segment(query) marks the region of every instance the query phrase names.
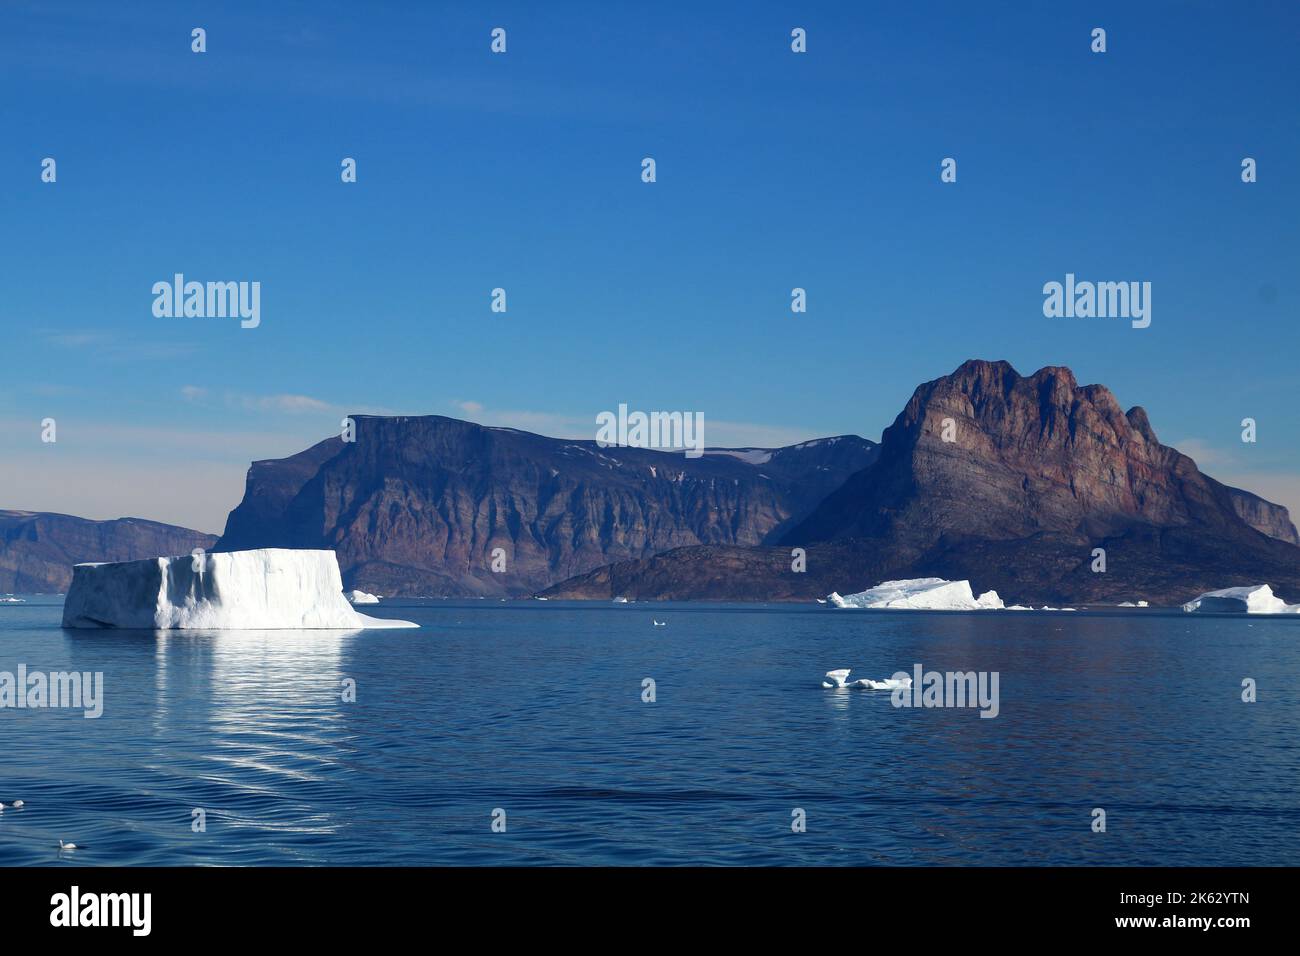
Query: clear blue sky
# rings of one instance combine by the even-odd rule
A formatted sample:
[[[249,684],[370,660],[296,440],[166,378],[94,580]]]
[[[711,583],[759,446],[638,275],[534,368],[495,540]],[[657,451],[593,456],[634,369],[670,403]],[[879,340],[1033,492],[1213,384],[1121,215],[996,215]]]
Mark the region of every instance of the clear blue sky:
[[[0,6],[0,249],[4,263],[0,397],[0,507],[64,511],[99,518],[133,514],[219,531],[250,459],[288,454],[334,432],[343,411],[434,413],[592,438],[596,412],[617,407],[703,411],[709,444],[770,444],[850,431],[876,439],[916,387],[972,357],[1008,359],[1024,373],[1057,363],[1147,409],[1161,439],[1189,451],[1210,474],[1300,505],[1297,318],[1300,14],[1292,3],[555,3],[6,3]],[[154,318],[150,286],[178,271],[193,279],[261,281],[262,326],[243,331],[233,319]],[[1044,318],[1041,285],[1065,276],[1153,283],[1153,325],[1134,331],[1125,320]],[[789,312],[791,287],[808,289],[808,314]],[[1259,420],[1258,444],[1238,440],[1244,416]],[[508,53],[490,54],[489,30],[507,29]],[[356,157],[359,183],[340,183],[342,157]],[[57,445],[38,442],[43,417],[58,421]],[[957,158],[958,183],[939,183],[939,162]],[[1108,53],[1089,52],[1092,27],[1108,30]],[[509,313],[490,313],[489,292],[507,289]],[[788,34],[806,27],[809,53],[791,53]],[[1244,156],[1258,159],[1259,182],[1240,182]],[[642,157],[657,159],[658,183],[640,182]],[[40,183],[40,161],[57,159],[58,183]],[[194,26],[207,29],[207,53],[189,51]]]

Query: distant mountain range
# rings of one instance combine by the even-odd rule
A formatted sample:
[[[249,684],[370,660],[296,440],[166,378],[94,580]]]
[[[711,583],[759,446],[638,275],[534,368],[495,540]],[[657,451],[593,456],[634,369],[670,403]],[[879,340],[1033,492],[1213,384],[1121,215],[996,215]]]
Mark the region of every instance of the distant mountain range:
[[[702,457],[628,447],[600,447],[593,441],[554,439],[512,429],[487,427],[444,417],[356,417],[355,442],[332,438],[288,459],[255,462],[249,472],[244,500],[231,514],[217,550],[238,550],[261,547],[331,548],[337,552],[347,586],[383,594],[469,596],[519,596],[614,561],[646,557],[675,547],[703,544],[757,546],[777,540],[784,531],[807,516],[831,492],[875,459],[876,444],[852,435],[828,438],[777,449],[708,449]]]
[[[132,560],[155,556],[188,554],[195,548],[211,548],[217,540],[215,536],[170,525],[136,518],[96,521],[61,514],[19,511],[0,511],[0,592],[19,593],[65,593],[72,576],[72,567],[75,563]]]
[[[337,551],[346,586],[388,595],[572,597],[581,598],[783,600],[860,590],[892,577],[963,577],[1012,601],[1182,602],[1206,589],[1266,582],[1293,600],[1300,599],[1300,540],[1285,508],[1202,475],[1190,458],[1159,442],[1142,408],[1123,410],[1106,387],[1078,385],[1069,369],[1053,366],[1023,377],[1006,362],[968,361],[953,373],[920,386],[878,444],[853,436],[827,438],[776,449],[709,449],[702,457],[552,438],[441,417],[356,417],[355,442],[332,437],[290,458],[253,462],[242,501],[218,541],[200,533],[137,519],[102,522],[26,512],[0,512],[0,590],[62,591],[76,562],[263,547],[326,548]],[[806,554],[806,571],[793,570],[795,548]],[[1094,571],[1096,548],[1105,551],[1105,572]]]
[[[865,588],[885,579],[928,576],[970,579],[980,591],[995,588],[1009,601],[1181,602],[1211,588],[1265,582],[1300,598],[1300,540],[1285,508],[1204,476],[1189,457],[1159,443],[1143,408],[1122,409],[1110,391],[1098,385],[1079,386],[1069,368],[1047,367],[1026,378],[1005,362],[968,361],[953,373],[920,386],[882,438],[877,460],[848,479],[770,549],[679,549],[646,559],[615,564],[555,585],[545,595],[555,597],[665,599],[796,599]],[[806,549],[807,572],[792,572],[791,548]],[[1104,549],[1105,571],[1093,571],[1097,548]]]

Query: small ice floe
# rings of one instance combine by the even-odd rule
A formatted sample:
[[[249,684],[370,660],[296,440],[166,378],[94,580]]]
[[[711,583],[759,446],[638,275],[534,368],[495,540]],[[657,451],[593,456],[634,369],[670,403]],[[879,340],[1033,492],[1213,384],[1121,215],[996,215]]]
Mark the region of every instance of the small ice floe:
[[[26,603],[23,599],[8,595],[0,598],[0,603]]]
[[[892,690],[912,687],[912,677],[905,677],[900,679],[890,678],[880,681],[868,679],[859,679],[851,682],[847,681],[852,669],[837,669],[826,673],[827,680],[822,682],[822,688],[833,689],[853,688],[879,690]]]
[[[613,603],[624,604],[630,603],[629,602],[628,598],[624,596],[618,596],[613,599]]]
[[[1273,593],[1271,587],[1264,585],[1227,588],[1204,593],[1194,600],[1183,605],[1183,611],[1190,612],[1238,613],[1259,614],[1300,614],[1300,604],[1290,605]]]
[[[823,605],[827,603],[827,599],[819,598],[815,599],[819,604],[823,604]]]
[[[354,605],[363,604],[378,604],[380,601],[380,597],[360,590],[351,590],[345,595],[350,603]]]
[[[666,626],[668,622],[660,622],[652,618],[653,626],[658,627]]]

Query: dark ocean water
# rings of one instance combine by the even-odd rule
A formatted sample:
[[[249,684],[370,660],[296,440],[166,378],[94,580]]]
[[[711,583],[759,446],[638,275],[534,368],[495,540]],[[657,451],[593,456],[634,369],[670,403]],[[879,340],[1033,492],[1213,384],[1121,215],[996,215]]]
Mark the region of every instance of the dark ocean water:
[[[815,606],[582,605],[553,602],[391,602],[374,613],[419,621],[419,631],[166,633],[61,630],[59,598],[0,606],[0,671],[103,671],[104,714],[90,721],[77,710],[0,710],[0,801],[27,805],[0,813],[0,864],[905,864],[1300,864],[1300,619],[1204,617],[1165,612],[990,613],[854,612]],[[883,678],[919,662],[928,669],[999,671],[1000,715],[982,720],[975,709],[900,709],[886,693],[821,689],[825,670],[852,666],[855,677]],[[1258,681],[1258,702],[1240,701],[1245,676]],[[807,832],[791,832],[792,809],[806,811]],[[1091,832],[1094,807],[1106,810],[1106,833]],[[340,700],[344,679],[356,680],[356,703]],[[641,701],[645,677],[656,680],[656,702]],[[193,809],[206,811],[206,832],[192,832]],[[506,833],[490,829],[496,808],[506,811]],[[83,847],[60,855],[59,838]]]

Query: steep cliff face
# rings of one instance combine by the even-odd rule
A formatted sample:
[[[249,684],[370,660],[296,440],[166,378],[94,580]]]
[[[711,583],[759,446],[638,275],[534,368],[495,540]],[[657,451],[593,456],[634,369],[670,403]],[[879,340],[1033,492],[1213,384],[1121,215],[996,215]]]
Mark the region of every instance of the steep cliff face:
[[[1250,492],[1241,489],[1228,487],[1235,511],[1247,524],[1270,537],[1300,546],[1300,535],[1292,521],[1287,508],[1268,501]]]
[[[438,416],[396,418],[356,416],[356,441],[327,440],[290,459],[256,462],[250,470],[244,500],[231,514],[218,550],[274,547],[336,549],[347,586],[387,594],[460,595],[526,594],[561,579],[616,560],[640,557],[695,543],[758,546],[807,514],[834,487],[874,459],[875,445],[852,435],[778,449],[710,450],[700,458],[643,449],[598,447],[594,442],[553,439],[511,429],[490,428]],[[495,549],[501,549],[505,572],[493,571]]]
[[[868,587],[883,579],[926,576],[963,577],[1015,601],[1180,601],[1212,587],[1267,581],[1287,593],[1300,592],[1300,551],[1286,510],[1204,476],[1190,458],[1159,442],[1142,408],[1123,409],[1104,386],[1079,386],[1068,369],[1052,366],[1022,377],[1006,362],[969,361],[952,374],[920,386],[883,437],[876,462],[847,480],[807,517],[780,536],[781,551],[715,551],[706,557],[693,548],[600,570],[553,587],[550,596],[605,597],[609,591],[637,598],[803,598]],[[806,548],[807,572],[792,572],[790,548]],[[1106,549],[1106,571],[1093,571],[1095,547]]]
[[[1192,459],[1158,442],[1144,410],[1137,406],[1125,413],[1109,390],[1099,385],[1079,387],[1069,369],[1051,366],[1023,378],[1006,362],[968,361],[950,375],[920,386],[884,436],[879,464],[851,479],[786,536],[792,542],[887,536],[904,548],[928,548],[939,535],[963,534],[998,540],[1052,533],[1088,538],[1105,537],[1137,522],[1164,527],[1194,525],[1237,530],[1242,523],[1227,488],[1201,474]]]
[[[159,556],[188,554],[195,548],[210,549],[216,540],[214,536],[179,527],[135,518],[95,521],[61,514],[17,511],[0,511],[0,592],[39,593],[65,593],[72,579],[72,568],[76,563],[127,561]]]

